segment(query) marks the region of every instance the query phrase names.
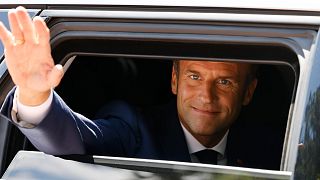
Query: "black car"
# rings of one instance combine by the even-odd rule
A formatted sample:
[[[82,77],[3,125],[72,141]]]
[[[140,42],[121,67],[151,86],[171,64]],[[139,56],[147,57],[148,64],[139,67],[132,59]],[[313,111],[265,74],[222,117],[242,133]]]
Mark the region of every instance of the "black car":
[[[1,116],[0,123],[0,162],[1,174],[5,173],[3,178],[21,178],[25,177],[54,179],[96,177],[92,175],[104,171],[116,177],[126,179],[136,178],[165,179],[185,179],[189,178],[206,179],[218,178],[257,179],[320,179],[320,51],[319,47],[320,5],[316,2],[292,4],[277,2],[266,4],[226,3],[150,2],[118,2],[102,3],[96,2],[72,4],[21,4],[28,9],[30,15],[43,17],[51,32],[52,55],[56,62],[64,65],[66,71],[62,83],[55,89],[72,109],[88,117],[93,117],[95,113],[105,102],[116,99],[122,99],[142,109],[167,102],[174,97],[170,90],[171,69],[173,60],[186,59],[215,61],[244,62],[259,65],[258,77],[259,84],[250,105],[244,108],[236,124],[238,129],[235,133],[240,139],[233,147],[253,146],[252,151],[275,154],[274,158],[261,160],[257,159],[256,166],[244,168],[227,166],[197,164],[178,162],[110,157],[92,156],[90,160],[77,157],[70,158],[98,164],[91,172],[92,165],[72,162],[38,152],[19,130]],[[4,60],[2,43],[0,45],[1,58],[0,63],[0,104],[2,104],[7,94],[14,85],[7,70]],[[0,17],[2,22],[7,23],[7,11],[19,4],[0,4]],[[264,165],[274,162],[279,164],[279,169],[263,169]],[[27,163],[26,161],[43,163],[48,161],[48,167]],[[239,155],[250,156],[250,151],[245,151],[239,148]],[[60,167],[54,172],[47,171],[49,167]],[[66,176],[59,176],[55,173],[62,173]],[[82,169],[74,173],[70,173],[76,169]]]

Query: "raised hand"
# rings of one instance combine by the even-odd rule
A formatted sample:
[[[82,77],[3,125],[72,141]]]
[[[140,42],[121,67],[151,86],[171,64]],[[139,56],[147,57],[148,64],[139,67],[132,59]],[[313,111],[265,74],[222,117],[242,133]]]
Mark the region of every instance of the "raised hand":
[[[51,50],[49,42],[50,36],[49,30],[41,17],[35,17],[32,21],[25,8],[19,7],[9,11],[8,16],[11,29],[11,33],[0,21],[0,37],[5,49],[5,60],[10,74],[14,82],[19,88],[18,98],[24,105],[35,106],[41,104],[47,99],[50,93],[50,89],[58,85],[63,75],[63,70],[61,65],[55,65],[51,54]]]

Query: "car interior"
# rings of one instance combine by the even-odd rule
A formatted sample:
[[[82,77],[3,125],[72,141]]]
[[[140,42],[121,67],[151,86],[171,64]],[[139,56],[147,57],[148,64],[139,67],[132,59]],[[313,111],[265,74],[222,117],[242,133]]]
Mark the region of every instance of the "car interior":
[[[156,106],[167,103],[176,97],[171,92],[170,84],[172,65],[172,60],[147,59],[131,58],[105,57],[77,56],[67,72],[61,84],[56,90],[73,110],[80,112],[88,117],[94,117],[95,112],[107,102],[111,100],[123,100],[143,110],[151,106]],[[257,156],[256,168],[260,168],[264,167],[266,163],[273,163],[277,161],[280,169],[280,164],[288,116],[294,85],[294,74],[291,68],[285,65],[276,65],[260,64],[258,72],[258,85],[251,103],[243,108],[239,118],[233,127],[232,135],[238,138],[229,144],[238,149],[241,156],[249,156],[256,153],[248,151],[248,148],[240,149],[244,146],[247,147],[254,146],[250,150],[278,155],[272,159],[265,159],[264,162],[259,161]]]

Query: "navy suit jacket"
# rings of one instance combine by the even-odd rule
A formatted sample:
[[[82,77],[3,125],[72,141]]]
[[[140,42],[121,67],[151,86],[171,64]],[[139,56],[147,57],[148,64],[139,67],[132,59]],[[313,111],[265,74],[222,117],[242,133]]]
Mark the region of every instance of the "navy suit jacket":
[[[54,91],[52,106],[46,117],[36,126],[32,128],[28,128],[22,127],[15,123],[37,149],[44,152],[55,155],[76,154],[91,154],[115,156],[145,158],[184,161],[190,161],[188,150],[181,127],[178,120],[176,110],[171,108],[162,108],[156,115],[151,116],[152,112],[144,115],[128,104],[122,101],[115,101],[108,104],[101,109],[97,114],[97,118],[92,121],[81,115],[72,111]],[[14,89],[8,95],[0,112],[12,121],[11,113]],[[149,118],[155,118],[152,122]]]
[[[168,160],[189,162],[191,161],[183,131],[178,118],[175,100],[167,105],[153,108],[141,112],[123,101],[114,101],[103,107],[97,114],[97,119],[92,121],[81,115],[72,111],[54,91],[53,100],[50,111],[40,124],[32,128],[21,127],[17,124],[20,130],[25,134],[35,147],[44,152],[55,155],[76,154],[89,154],[128,157]],[[230,130],[226,152],[228,159],[228,165],[251,167],[256,167],[256,164],[249,162],[257,162],[256,158],[261,158],[261,161],[267,160],[271,156],[258,154],[258,155],[251,154],[244,159],[240,155],[238,149],[232,144],[237,141],[232,138],[232,130]],[[1,110],[2,114],[11,120],[11,112],[14,89],[8,95]],[[279,168],[278,162],[275,162],[258,168],[275,169]]]

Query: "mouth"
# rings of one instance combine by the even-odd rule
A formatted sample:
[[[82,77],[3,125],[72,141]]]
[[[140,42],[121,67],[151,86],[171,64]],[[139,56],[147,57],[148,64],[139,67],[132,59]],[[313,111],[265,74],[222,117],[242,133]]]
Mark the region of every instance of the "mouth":
[[[215,115],[221,112],[214,110],[210,109],[198,108],[192,106],[191,108],[196,112],[206,115],[211,115],[209,116]]]

